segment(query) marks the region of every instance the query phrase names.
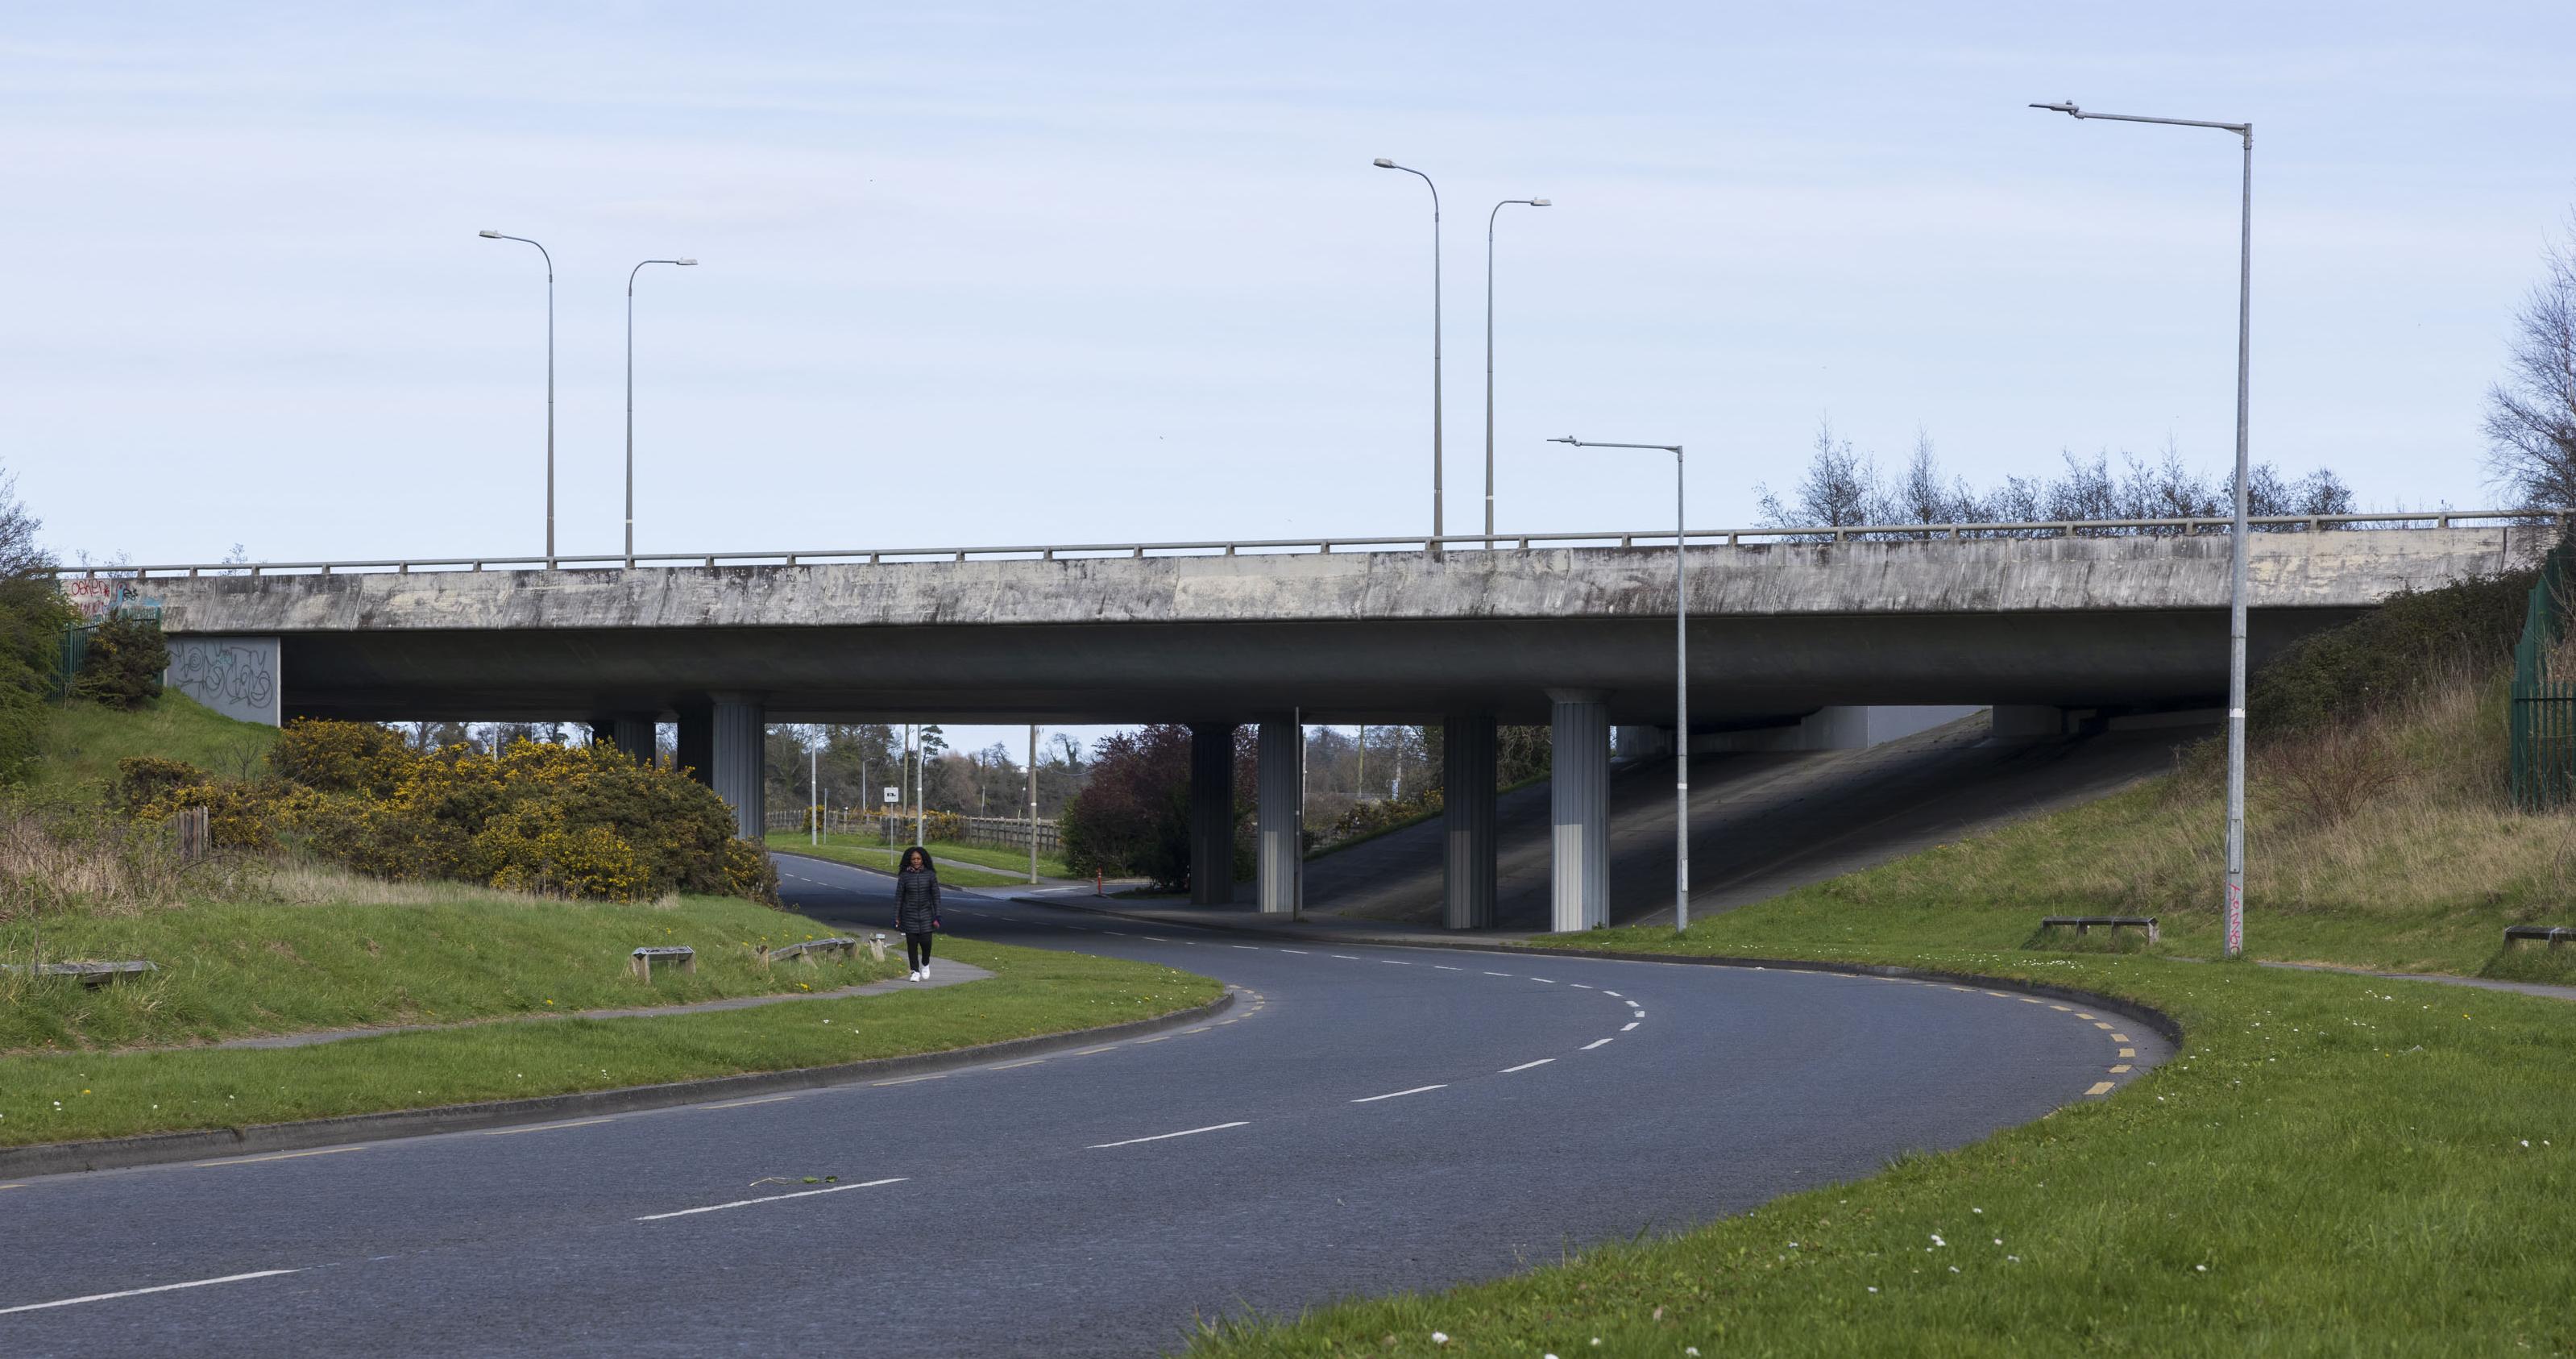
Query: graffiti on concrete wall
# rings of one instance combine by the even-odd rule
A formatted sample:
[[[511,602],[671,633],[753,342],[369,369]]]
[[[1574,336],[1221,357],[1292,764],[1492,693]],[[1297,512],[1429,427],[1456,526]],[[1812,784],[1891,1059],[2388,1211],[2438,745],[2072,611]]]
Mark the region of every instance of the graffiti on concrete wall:
[[[84,625],[96,625],[112,612],[157,619],[162,603],[159,596],[145,593],[134,581],[125,579],[74,577],[59,580],[60,591],[75,609]]]
[[[171,662],[164,683],[228,717],[275,726],[280,724],[280,644],[276,637],[174,637],[169,640]]]

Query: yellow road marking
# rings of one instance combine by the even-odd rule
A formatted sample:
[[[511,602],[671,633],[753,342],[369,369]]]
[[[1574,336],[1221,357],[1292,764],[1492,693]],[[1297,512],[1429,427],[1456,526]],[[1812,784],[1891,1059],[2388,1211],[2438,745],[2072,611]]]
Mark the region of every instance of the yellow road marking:
[[[1984,993],[1994,998],[2010,998],[2007,993],[1989,990]]]
[[[2121,1048],[2117,1055],[2123,1057],[2134,1058],[2136,1055],[2134,1048]]]
[[[2098,1096],[2110,1092],[2114,1087],[2112,1082],[2104,1081],[2095,1084],[2084,1093],[2089,1096]]]
[[[195,1163],[201,1167],[244,1164],[348,1152],[363,1149],[357,1146],[340,1147],[263,1155]]]
[[[2096,1021],[2094,1026],[2100,1029],[2108,1030],[2114,1026],[2107,1022]]]
[[[2126,1035],[2114,1032],[2111,1036],[2112,1041],[2123,1043],[2127,1043],[2134,1041]]]
[[[615,1120],[609,1118],[592,1119],[541,1125],[529,1127],[487,1130],[485,1135],[505,1135],[579,1127],[607,1123]]]
[[[2090,1020],[2095,1017],[2088,1012],[2076,1011],[2077,1017]]]
[[[2039,998],[2026,996],[2018,998],[2025,1003],[2030,1003],[2037,1004],[2044,1003]]]
[[[2061,1004],[2051,1004],[2049,1008],[2056,1011],[2063,1012],[2071,1012],[2071,1007]]]
[[[2109,1072],[2113,1074],[2123,1074],[2127,1073],[2133,1068],[2128,1064],[2119,1064],[2109,1067]]]

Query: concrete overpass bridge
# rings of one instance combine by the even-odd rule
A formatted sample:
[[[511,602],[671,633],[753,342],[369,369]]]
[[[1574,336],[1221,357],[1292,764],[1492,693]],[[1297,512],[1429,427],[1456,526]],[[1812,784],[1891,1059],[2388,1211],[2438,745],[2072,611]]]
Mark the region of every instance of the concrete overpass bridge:
[[[1432,722],[1448,728],[1448,923],[1473,928],[1492,919],[1494,727],[1553,724],[1555,926],[1582,929],[1603,919],[1609,729],[1673,725],[1674,533],[1474,539],[1145,544],[588,558],[177,565],[59,573],[76,599],[157,604],[174,649],[173,683],[238,716],[588,721],[629,750],[651,750],[651,724],[676,722],[682,758],[735,806],[746,834],[758,834],[764,723],[893,720],[1083,723],[1187,722],[1201,738],[1194,780],[1204,898],[1228,893],[1232,727],[1260,725],[1261,907],[1290,910],[1297,892],[1298,722]],[[2056,736],[2075,722],[2205,707],[2225,693],[2230,537],[2224,520],[1695,532],[1688,534],[1692,743],[1740,741],[1839,710],[1886,704],[1993,706],[1998,735]],[[2395,593],[2526,565],[2559,532],[2553,514],[2453,513],[2262,520],[2249,540],[2254,663],[2298,637],[2356,616]]]

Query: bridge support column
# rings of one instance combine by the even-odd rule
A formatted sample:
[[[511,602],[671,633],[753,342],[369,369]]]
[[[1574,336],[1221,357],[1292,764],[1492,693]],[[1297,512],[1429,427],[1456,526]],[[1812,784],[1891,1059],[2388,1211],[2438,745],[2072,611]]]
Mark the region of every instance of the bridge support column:
[[[1191,885],[1193,905],[1229,905],[1233,897],[1233,766],[1234,726],[1230,724],[1192,724],[1191,731],[1190,805]]]
[[[1553,702],[1552,757],[1551,929],[1558,932],[1580,931],[1608,923],[1607,798],[1609,747],[1607,693],[1595,690],[1549,690]]]
[[[639,763],[650,765],[657,757],[655,715],[628,713],[591,721],[589,727],[593,744],[613,744],[619,752]]]
[[[1258,731],[1258,909],[1265,914],[1289,915],[1295,912],[1302,861],[1302,797],[1300,757],[1301,727],[1290,718],[1261,721]]]
[[[1495,719],[1491,714],[1451,713],[1444,718],[1444,790],[1445,890],[1444,925],[1451,929],[1485,929],[1494,925],[1496,858],[1495,826],[1497,763]]]
[[[765,713],[760,695],[721,692],[711,696],[711,768],[708,783],[733,810],[738,835],[757,841],[764,833],[765,763]]]

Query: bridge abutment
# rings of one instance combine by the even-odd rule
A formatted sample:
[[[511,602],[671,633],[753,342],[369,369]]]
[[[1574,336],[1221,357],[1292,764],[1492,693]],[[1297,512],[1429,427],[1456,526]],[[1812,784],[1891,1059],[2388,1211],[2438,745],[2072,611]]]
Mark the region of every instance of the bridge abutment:
[[[1610,751],[1607,692],[1598,690],[1552,689],[1547,692],[1553,703],[1551,789],[1551,929],[1558,932],[1580,931],[1607,924],[1607,791]]]
[[[1229,905],[1233,897],[1233,754],[1235,726],[1228,724],[1195,724],[1191,725],[1190,798],[1191,890],[1193,905]]]
[[[1491,713],[1451,713],[1444,718],[1444,925],[1451,929],[1484,929],[1494,924],[1496,869],[1496,720]]]

